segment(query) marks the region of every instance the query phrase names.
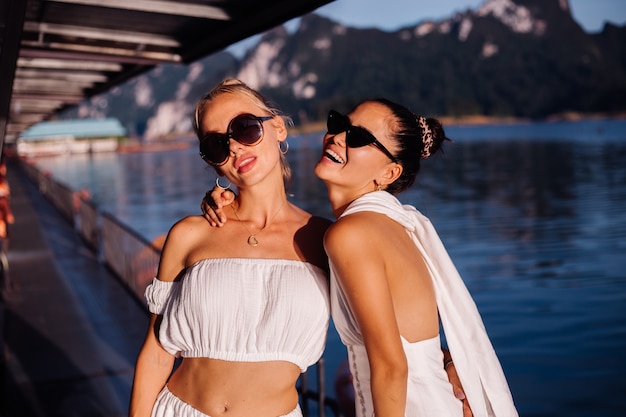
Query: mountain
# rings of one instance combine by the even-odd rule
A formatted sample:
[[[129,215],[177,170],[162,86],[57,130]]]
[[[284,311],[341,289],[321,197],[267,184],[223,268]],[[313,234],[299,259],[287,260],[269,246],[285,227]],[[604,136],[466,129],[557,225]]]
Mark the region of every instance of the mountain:
[[[298,123],[321,120],[330,108],[347,111],[362,98],[384,96],[407,105],[416,113],[440,116],[472,116],[517,117],[539,119],[570,112],[591,113],[615,113],[626,111],[626,28],[607,24],[600,34],[587,34],[572,18],[567,0],[487,0],[478,9],[465,11],[439,21],[425,21],[393,32],[348,27],[313,13],[304,16],[297,31],[290,33],[282,25],[268,32],[240,60],[226,51],[212,55],[187,66],[164,65],[80,106],[65,116],[81,115],[117,117],[134,133],[150,138],[190,130],[194,103],[214,85],[227,76],[240,78],[270,97]]]
[[[188,65],[164,64],[145,74],[139,76],[122,85],[82,103],[78,106],[65,112],[62,118],[95,118],[114,117],[120,120],[131,136],[139,136],[151,139],[174,133],[192,131],[191,120],[195,103],[213,86],[221,80],[236,74],[240,62],[230,53],[220,52]]]

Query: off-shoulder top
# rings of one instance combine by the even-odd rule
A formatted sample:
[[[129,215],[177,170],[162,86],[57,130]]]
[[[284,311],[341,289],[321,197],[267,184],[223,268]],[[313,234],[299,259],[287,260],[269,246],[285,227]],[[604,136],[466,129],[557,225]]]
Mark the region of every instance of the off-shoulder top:
[[[219,258],[201,260],[187,268],[178,280],[171,282],[161,281],[155,278],[144,292],[150,312],[164,316],[159,331],[159,340],[165,350],[178,357],[204,357],[232,361],[250,362],[284,360],[297,364],[303,373],[307,367],[317,362],[323,353],[330,315],[328,281],[323,270],[309,263],[294,260],[274,259]]]

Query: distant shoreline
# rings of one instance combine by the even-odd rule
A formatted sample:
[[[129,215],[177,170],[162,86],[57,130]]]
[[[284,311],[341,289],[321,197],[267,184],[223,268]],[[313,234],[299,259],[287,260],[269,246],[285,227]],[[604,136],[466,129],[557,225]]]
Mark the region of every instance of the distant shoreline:
[[[444,126],[467,126],[497,124],[507,125],[514,124],[523,124],[541,122],[581,121],[586,120],[619,119],[626,119],[626,113],[611,114],[601,113],[594,114],[567,112],[540,119],[535,119],[511,117],[504,117],[477,115],[469,116],[433,116],[441,121]],[[326,121],[318,121],[295,126],[289,129],[294,133],[300,134],[317,133],[326,129]]]
[[[511,117],[499,117],[478,115],[470,116],[433,116],[441,121],[444,127],[453,127],[491,125],[511,125],[516,124],[543,123],[592,120],[617,119],[626,119],[626,112],[614,114],[599,113],[595,114],[568,112],[550,116],[542,119],[535,119]],[[290,134],[309,134],[322,132],[326,130],[326,121],[316,121],[289,127]],[[194,143],[196,139],[193,132],[181,133],[169,134],[161,138],[153,140],[154,145],[172,141]]]

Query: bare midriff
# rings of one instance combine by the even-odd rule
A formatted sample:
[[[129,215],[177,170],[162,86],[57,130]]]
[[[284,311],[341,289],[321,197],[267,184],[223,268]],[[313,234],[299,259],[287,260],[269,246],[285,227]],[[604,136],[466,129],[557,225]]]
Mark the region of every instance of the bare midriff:
[[[296,407],[298,399],[295,383],[300,374],[300,368],[292,363],[284,361],[254,362],[234,362],[205,358],[185,358],[167,383],[169,391],[181,400],[210,417],[248,417],[252,415],[260,417],[275,417],[287,414]]]

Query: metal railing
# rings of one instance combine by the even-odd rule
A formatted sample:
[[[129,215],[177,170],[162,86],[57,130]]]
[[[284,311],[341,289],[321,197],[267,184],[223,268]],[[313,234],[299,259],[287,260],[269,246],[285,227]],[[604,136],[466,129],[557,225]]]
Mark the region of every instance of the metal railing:
[[[100,249],[100,225],[98,208],[95,204],[87,200],[84,195],[79,194],[75,194],[74,199],[74,207],[76,210],[75,227],[81,237],[88,247],[96,252]]]
[[[160,256],[160,249],[154,247],[152,243],[109,213],[100,211],[84,192],[71,190],[68,186],[57,181],[49,174],[41,171],[34,165],[23,161],[20,165],[29,178],[36,183],[40,191],[59,211],[78,233],[85,243],[114,274],[125,283],[135,297],[145,306],[144,290],[156,274]],[[336,417],[343,417],[336,399],[326,397],[325,370],[325,362],[323,358],[299,377],[297,386],[300,397],[301,406],[304,416],[314,416],[325,417],[328,410]],[[312,379],[314,383],[314,390],[309,386]]]
[[[145,289],[157,272],[160,254],[160,250],[154,247],[151,243],[108,213],[102,213],[102,254],[104,261],[126,284],[137,297],[143,302]]]

